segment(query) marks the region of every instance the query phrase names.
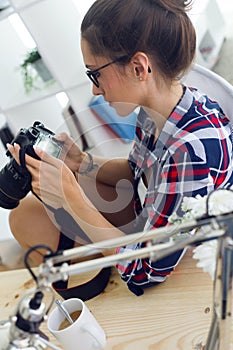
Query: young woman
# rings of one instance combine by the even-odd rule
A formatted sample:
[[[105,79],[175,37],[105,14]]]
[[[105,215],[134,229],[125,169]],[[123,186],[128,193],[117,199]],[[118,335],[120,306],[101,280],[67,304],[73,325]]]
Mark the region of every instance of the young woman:
[[[81,24],[81,45],[84,62],[87,68],[87,76],[93,81],[93,95],[102,95],[118,113],[122,118],[140,106],[134,145],[127,159],[101,159],[81,151],[67,135],[63,134],[57,137],[64,142],[64,162],[52,157],[38,149],[36,151],[42,162],[26,156],[27,168],[32,176],[33,192],[52,208],[62,208],[77,225],[77,235],[72,238],[82,244],[88,241],[95,242],[122,236],[129,232],[154,229],[167,225],[169,216],[175,211],[179,212],[183,197],[188,196],[204,195],[217,188],[233,184],[232,142],[229,122],[218,104],[196,90],[183,85],[180,79],[191,67],[195,54],[196,40],[194,28],[187,14],[188,5],[187,1],[177,0],[97,0],[88,11]],[[54,218],[35,197],[28,196],[11,213],[10,218],[11,230],[24,249],[37,243],[43,243],[56,250],[60,234],[60,226],[55,224],[56,220],[64,228],[67,223],[62,219]],[[140,294],[143,288],[162,282],[178,262],[183,252],[178,252],[155,263],[148,258],[123,263],[117,266],[122,278],[136,294]],[[129,246],[117,248],[117,252],[141,248],[141,243],[133,242]],[[18,160],[19,145],[7,146],[12,155]],[[112,203],[118,203],[113,211],[106,209]],[[90,190],[90,184],[94,180],[96,190]],[[138,187],[144,187],[145,191],[139,195]],[[125,190],[126,196],[120,194],[120,188]],[[110,189],[116,189],[114,198]],[[115,253],[115,248],[108,253]]]

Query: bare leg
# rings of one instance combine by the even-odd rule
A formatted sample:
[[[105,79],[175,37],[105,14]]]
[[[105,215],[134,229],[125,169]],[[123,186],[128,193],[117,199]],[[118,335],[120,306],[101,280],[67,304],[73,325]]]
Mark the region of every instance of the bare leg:
[[[55,221],[52,213],[45,209],[43,204],[38,199],[31,195],[28,195],[27,197],[20,201],[20,205],[11,211],[9,218],[11,231],[14,236],[21,246],[26,251],[31,247],[38,244],[43,244],[50,247],[52,250],[56,250],[58,245],[60,235],[60,231],[59,227]],[[119,190],[116,193],[116,189],[102,184],[93,185],[93,181],[87,178],[80,181],[81,185],[84,189],[87,195],[93,203],[103,214],[106,218],[116,226],[120,227],[126,232],[132,232],[131,225],[133,221],[134,217],[132,201],[132,195],[131,191]],[[34,252],[31,256],[36,263],[41,263],[42,259],[42,255]]]
[[[132,224],[135,218],[134,208],[133,193],[133,188],[117,188],[109,186],[99,182],[94,182],[93,179],[86,177],[81,177],[77,180],[81,186],[85,191],[86,194],[91,201],[102,214],[105,218],[115,226],[127,233],[132,231]]]
[[[47,211],[45,209],[42,203],[32,195],[30,195],[20,201],[19,206],[11,211],[9,217],[10,226],[12,233],[23,249],[23,250],[27,251],[31,247],[37,244],[42,244],[47,246],[54,250],[57,248],[60,233],[59,228],[55,224],[53,220],[53,215]],[[36,253],[31,256],[36,263],[40,263],[42,260],[42,256]]]

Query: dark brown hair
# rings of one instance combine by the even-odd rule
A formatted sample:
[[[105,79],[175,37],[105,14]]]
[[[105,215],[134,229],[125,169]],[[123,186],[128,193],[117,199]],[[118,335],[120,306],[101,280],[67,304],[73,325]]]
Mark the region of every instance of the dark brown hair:
[[[190,66],[194,58],[196,46],[196,37],[195,30],[190,19],[186,13],[192,1],[176,0],[97,0],[90,8],[83,19],[81,27],[81,37],[87,41],[93,54],[99,56],[104,56],[113,60],[119,57],[126,55],[127,58],[125,63],[129,62],[135,53],[139,51],[146,53],[150,58],[156,68],[164,78],[173,80],[183,74]]]

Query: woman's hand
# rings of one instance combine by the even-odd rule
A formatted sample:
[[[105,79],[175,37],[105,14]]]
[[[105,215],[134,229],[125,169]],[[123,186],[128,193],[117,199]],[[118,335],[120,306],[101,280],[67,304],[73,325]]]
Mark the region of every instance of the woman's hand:
[[[62,152],[60,157],[69,168],[72,172],[76,172],[79,168],[80,165],[82,161],[85,156],[85,153],[81,151],[81,150],[75,143],[72,138],[70,138],[66,133],[62,133],[58,135],[55,135],[55,140],[61,141],[63,144]]]
[[[56,158],[37,148],[36,147],[35,152],[41,160],[38,160],[25,154],[26,166],[32,177],[31,185],[34,193],[39,197],[47,204],[55,208],[63,207],[65,203],[75,200],[83,193],[72,172],[62,160]],[[17,162],[20,164],[19,155],[20,146],[17,144],[12,145],[8,145],[8,149]]]

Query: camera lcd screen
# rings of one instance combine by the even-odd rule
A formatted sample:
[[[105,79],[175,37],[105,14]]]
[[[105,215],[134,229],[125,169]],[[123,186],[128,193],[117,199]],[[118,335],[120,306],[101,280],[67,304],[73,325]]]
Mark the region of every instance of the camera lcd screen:
[[[62,149],[62,147],[51,138],[47,136],[41,135],[37,140],[35,144],[35,146],[43,150],[54,157],[57,158],[59,157]]]

